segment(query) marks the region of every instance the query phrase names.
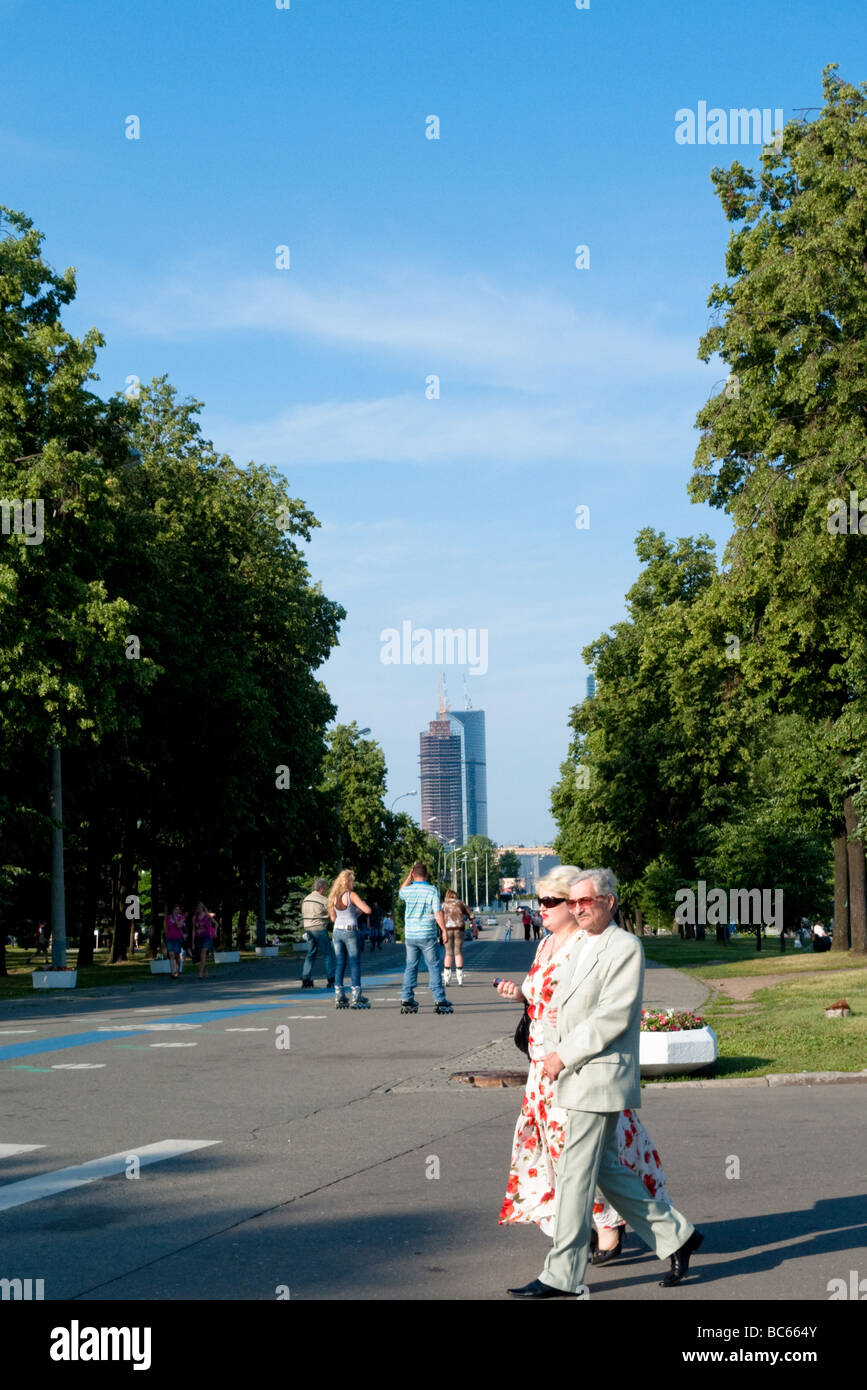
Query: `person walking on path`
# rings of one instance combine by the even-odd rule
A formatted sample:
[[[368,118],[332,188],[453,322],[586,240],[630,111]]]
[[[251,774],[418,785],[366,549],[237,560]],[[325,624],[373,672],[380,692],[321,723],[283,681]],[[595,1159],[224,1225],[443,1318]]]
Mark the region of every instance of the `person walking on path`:
[[[182,911],[180,905],[176,904],[171,914],[166,914],[164,921],[164,928],[166,944],[166,951],[169,959],[172,978],[179,978],[182,970],[182,955],[184,944],[184,939],[186,916]]]
[[[382,921],[382,913],[378,903],[373,903],[370,921],[370,944],[371,954],[378,949],[382,950],[382,940],[383,936]]]
[[[212,948],[216,932],[212,916],[205,907],[204,903],[200,901],[196,906],[192,921],[193,946],[194,958],[198,960],[200,979],[208,977],[208,955]]]
[[[406,963],[401,992],[401,1013],[416,1013],[418,1008],[414,995],[418,973],[419,959],[423,957],[428,971],[430,987],[434,997],[437,1013],[453,1013],[453,1007],[445,996],[437,947],[440,933],[447,948],[447,938],[438,890],[428,881],[426,865],[416,860],[400,887],[399,894],[405,905],[404,934],[406,950]]]
[[[358,912],[369,914],[370,908],[354,890],[355,878],[352,870],[342,870],[334,881],[328,896],[328,907],[330,919],[334,923],[333,940],[335,959],[335,1004],[338,1009],[347,1006],[343,985],[346,961],[348,956],[352,989],[350,1008],[370,1008],[369,1001],[363,995],[361,989],[361,971],[358,938]]]
[[[541,1071],[545,1050],[543,1032],[546,1010],[552,1025],[556,1024],[556,1011],[549,1005],[572,951],[584,936],[560,894],[569,892],[578,870],[570,866],[558,866],[544,881],[541,911],[551,929],[536,953],[533,965],[520,988],[506,981],[499,991],[504,997],[524,998],[530,1022],[528,1039],[530,1067],[515,1135],[507,1191],[499,1217],[500,1225],[535,1222],[546,1235],[553,1236],[556,1205],[556,1173],[569,1113],[556,1104],[553,1085]],[[632,1110],[624,1110],[618,1118],[617,1134],[619,1163],[637,1172],[646,1186],[660,1200],[667,1200],[662,1163],[646,1131]],[[620,1255],[624,1222],[597,1188],[594,1198],[590,1263],[606,1263]]]
[[[311,891],[303,900],[301,905],[302,921],[307,936],[308,946],[302,968],[302,989],[314,988],[313,971],[314,963],[319,956],[326,975],[326,988],[334,987],[335,969],[334,953],[328,931],[330,921],[327,880],[321,877],[314,880]]]
[[[393,945],[395,942],[395,924],[390,912],[387,912],[383,919],[382,925],[384,940],[386,945]]]
[[[442,907],[444,931],[445,956],[442,975],[444,988],[451,983],[451,964],[454,957],[458,985],[463,986],[463,964],[462,947],[464,936],[464,920],[474,925],[474,920],[470,910],[453,889],[447,889]]]
[[[522,922],[524,930],[524,941],[530,941],[532,923],[532,918],[530,910],[526,907],[524,907],[522,915]]]
[[[681,1282],[703,1237],[677,1209],[654,1193],[654,1187],[620,1162],[616,1133],[621,1112],[640,1108],[639,1046],[644,959],[640,941],[616,926],[617,881],[610,869],[582,870],[570,890],[545,893],[549,913],[551,901],[559,911],[571,910],[585,935],[577,944],[565,943],[559,979],[543,1016],[541,1072],[546,1080],[554,1084],[554,1105],[565,1112],[561,1151],[557,1165],[554,1243],[540,1277],[508,1292],[515,1297],[537,1299],[574,1296],[581,1291],[589,1252],[594,1196],[596,1186],[659,1258],[670,1260],[670,1271],[661,1282],[665,1288]],[[539,887],[547,890],[550,874]]]

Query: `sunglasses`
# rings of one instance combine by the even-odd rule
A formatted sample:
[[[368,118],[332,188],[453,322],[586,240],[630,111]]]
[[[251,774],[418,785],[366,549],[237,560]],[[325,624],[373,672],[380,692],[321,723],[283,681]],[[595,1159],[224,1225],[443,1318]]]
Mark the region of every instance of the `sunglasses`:
[[[540,906],[547,909],[550,909],[567,901],[567,899],[562,897],[541,897],[539,900]]]

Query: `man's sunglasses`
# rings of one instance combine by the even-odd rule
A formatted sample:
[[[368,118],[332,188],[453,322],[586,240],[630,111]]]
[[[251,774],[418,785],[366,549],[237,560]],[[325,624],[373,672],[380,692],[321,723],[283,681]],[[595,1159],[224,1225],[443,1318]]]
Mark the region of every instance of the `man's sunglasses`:
[[[550,909],[567,901],[570,906],[588,909],[595,901],[600,900],[600,894],[592,897],[584,897],[577,899],[569,899],[562,897],[543,897],[539,899],[540,905],[545,908]]]

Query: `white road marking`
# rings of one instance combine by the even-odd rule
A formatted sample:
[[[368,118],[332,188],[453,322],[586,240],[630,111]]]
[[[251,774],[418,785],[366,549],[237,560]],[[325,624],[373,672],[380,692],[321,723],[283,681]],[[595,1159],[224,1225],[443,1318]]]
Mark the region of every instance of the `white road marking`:
[[[179,1043],[169,1042],[167,1043],[160,1043],[150,1044],[149,1046],[153,1048],[185,1048],[199,1045],[195,1042],[187,1043]]]
[[[140,1032],[149,1031],[188,1030],[202,1028],[200,1024],[181,1022],[159,1022],[153,1023],[137,1022],[133,1024],[105,1025],[95,1030],[99,1032],[124,1031],[135,1031]]]
[[[185,1154],[192,1151],[218,1144],[223,1141],[171,1139],[139,1147],[131,1146],[124,1150],[83,1164],[50,1172],[34,1178],[0,1186],[0,1211],[11,1209],[48,1196],[52,1196],[85,1185],[102,1178],[126,1172],[129,1156],[137,1156],[141,1167]]]
[[[227,1032],[248,1033],[269,1032],[269,1028],[247,1027],[232,1027],[224,1029]]]
[[[20,1028],[18,1029],[13,1028],[9,1029],[0,1029],[0,1036],[27,1034],[32,1034],[37,1032],[37,1029],[25,1028]]]
[[[0,1158],[13,1156],[19,1153],[28,1152],[43,1148],[46,1145],[0,1143]]]
[[[53,1064],[51,1069],[61,1070],[66,1069],[70,1070],[89,1069],[97,1069],[105,1067],[107,1064],[77,1063],[69,1064]]]
[[[317,1019],[323,1019],[327,1017],[326,1015],[307,1015],[309,1016],[290,1014],[287,1017],[290,1022],[314,1020]]]

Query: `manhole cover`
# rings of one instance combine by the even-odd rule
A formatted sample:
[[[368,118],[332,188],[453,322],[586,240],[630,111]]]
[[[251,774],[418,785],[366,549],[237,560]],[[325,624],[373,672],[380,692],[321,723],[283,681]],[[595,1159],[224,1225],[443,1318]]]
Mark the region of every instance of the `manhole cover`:
[[[455,1072],[451,1075],[450,1080],[482,1088],[488,1088],[523,1087],[527,1082],[527,1071],[501,1070],[472,1070]]]

